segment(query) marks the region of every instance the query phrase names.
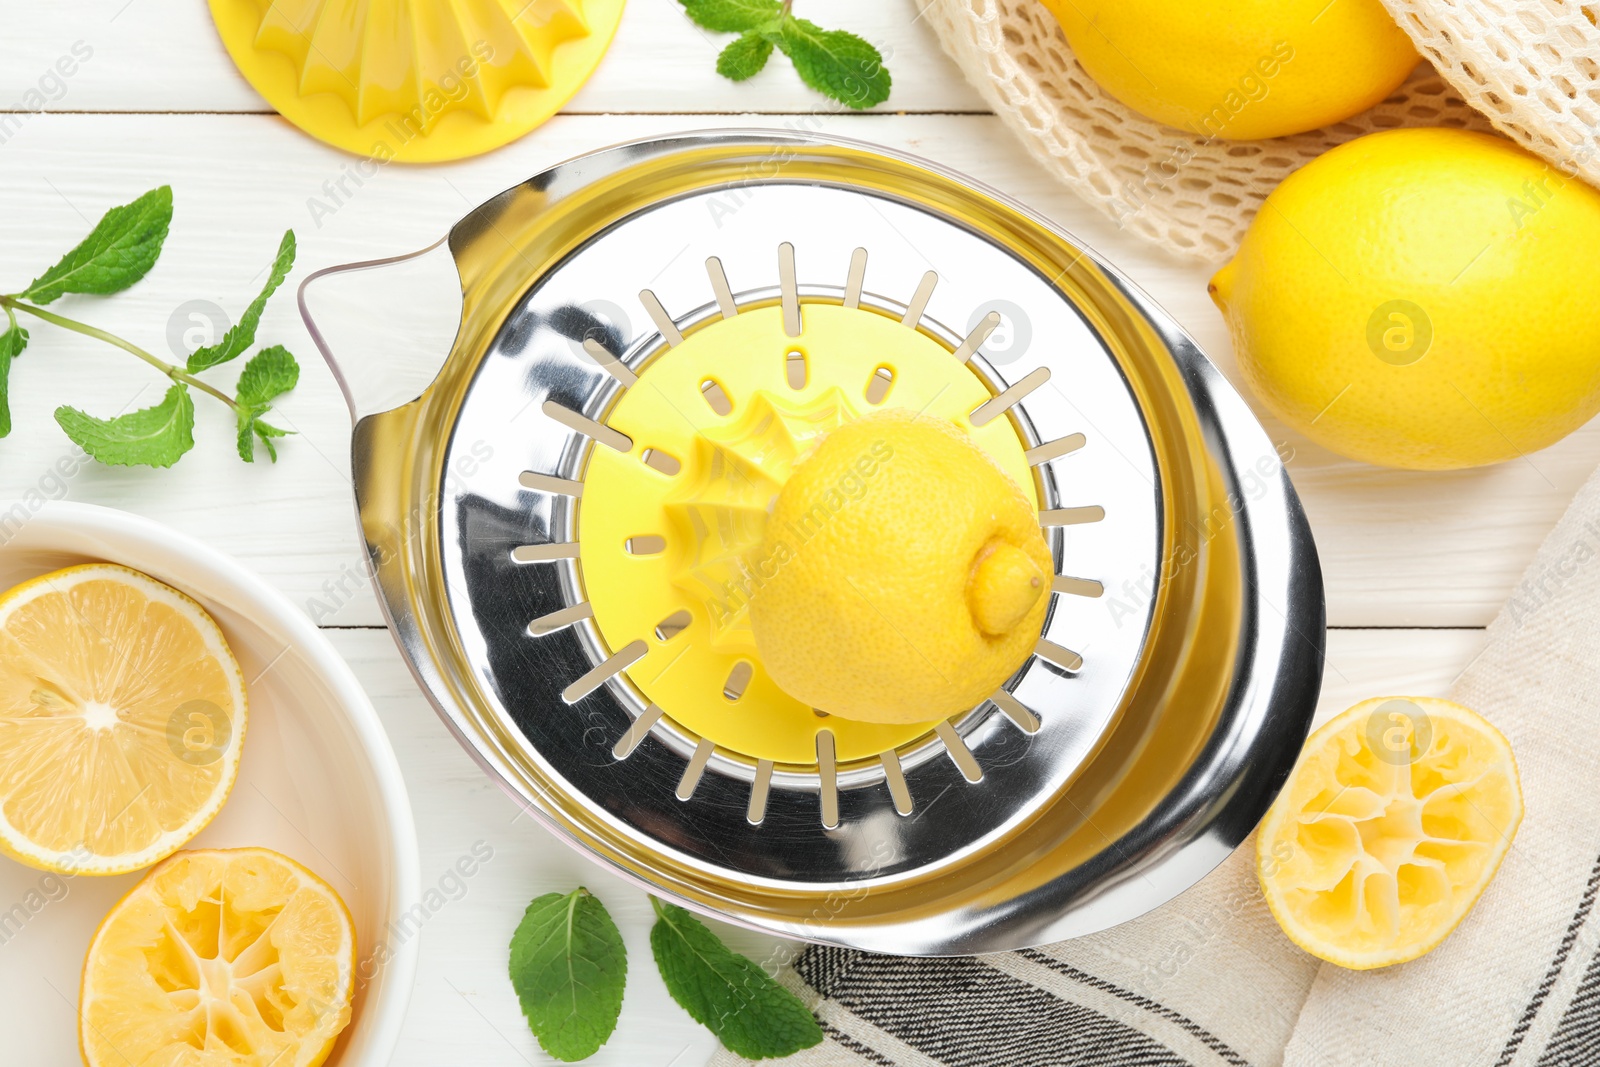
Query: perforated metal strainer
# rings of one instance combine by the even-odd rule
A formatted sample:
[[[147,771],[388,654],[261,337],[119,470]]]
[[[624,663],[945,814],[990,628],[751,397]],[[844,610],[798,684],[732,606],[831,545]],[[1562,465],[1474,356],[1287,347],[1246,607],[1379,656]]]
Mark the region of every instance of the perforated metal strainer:
[[[821,137],[740,130],[623,145],[553,167],[474,210],[448,236],[464,292],[460,333],[432,384],[408,404],[367,412],[353,398],[355,493],[375,579],[397,640],[441,715],[480,763],[553,831],[654,891],[714,914],[775,933],[880,951],[942,955],[1013,948],[1095,931],[1146,911],[1191,885],[1244,839],[1283,782],[1307,730],[1321,677],[1324,621],[1320,575],[1308,530],[1281,462],[1246,407],[1165,312],[1049,222],[991,191],[916,159]],[[750,551],[777,486],[817,437],[841,422],[895,406],[940,416],[962,428],[1033,496],[1056,563],[1051,606],[1034,654],[992,698],[950,719],[897,727],[854,723],[793,701],[764,674],[744,614],[770,573]]]

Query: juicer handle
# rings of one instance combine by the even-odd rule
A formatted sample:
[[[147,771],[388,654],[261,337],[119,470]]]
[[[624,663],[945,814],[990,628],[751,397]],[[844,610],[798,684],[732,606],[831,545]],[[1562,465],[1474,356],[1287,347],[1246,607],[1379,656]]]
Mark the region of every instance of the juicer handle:
[[[349,356],[342,362],[336,359],[322,331],[314,320],[307,303],[307,292],[312,283],[326,277],[394,265],[419,258],[437,249],[450,238],[447,234],[425,248],[400,255],[327,267],[312,272],[300,284],[297,291],[297,304],[308,333],[336,380],[351,412],[353,422],[358,423],[365,417],[398,407],[416,398],[436,378],[449,350],[435,358],[430,355],[420,372],[402,376],[416,381],[416,389],[400,388],[397,396],[397,368],[394,362],[381,362],[374,356]]]

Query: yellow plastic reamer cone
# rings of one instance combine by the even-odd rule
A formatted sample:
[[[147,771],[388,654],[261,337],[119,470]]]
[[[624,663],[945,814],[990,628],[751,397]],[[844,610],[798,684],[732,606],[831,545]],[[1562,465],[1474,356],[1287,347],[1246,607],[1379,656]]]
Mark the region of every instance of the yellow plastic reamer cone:
[[[600,633],[612,650],[635,649],[626,675],[658,711],[692,734],[749,759],[802,767],[815,765],[823,733],[840,766],[913,743],[936,729],[939,721],[887,724],[846,719],[805,703],[779,688],[760,658],[750,617],[750,602],[772,578],[776,561],[759,555],[770,506],[795,467],[827,432],[877,411],[896,409],[926,414],[958,426],[1037,503],[1037,492],[1024,445],[1005,417],[974,426],[968,415],[992,397],[984,382],[937,340],[877,311],[807,302],[800,334],[789,336],[779,306],[752,307],[693,331],[645,367],[604,419],[618,446],[594,448],[585,471],[577,522],[584,590]],[[869,455],[859,473],[872,478]],[[854,491],[844,485],[840,506]]]
[[[345,150],[384,161],[438,162],[480,154],[508,143],[537,127],[563,106],[594,71],[613,38],[626,0],[210,0],[211,12],[224,43],[239,70],[281,115],[314,137]]]

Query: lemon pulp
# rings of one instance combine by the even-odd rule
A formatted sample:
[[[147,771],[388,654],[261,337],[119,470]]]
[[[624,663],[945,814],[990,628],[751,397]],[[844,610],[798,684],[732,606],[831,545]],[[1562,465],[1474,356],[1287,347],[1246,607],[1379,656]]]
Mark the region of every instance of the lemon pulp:
[[[109,564],[89,564],[46,574],[0,596],[0,852],[36,867],[74,873],[113,874],[145,867],[178,849],[201,830],[220,809],[236,778],[246,721],[246,702],[240,669],[215,622],[192,599],[134,570]]]

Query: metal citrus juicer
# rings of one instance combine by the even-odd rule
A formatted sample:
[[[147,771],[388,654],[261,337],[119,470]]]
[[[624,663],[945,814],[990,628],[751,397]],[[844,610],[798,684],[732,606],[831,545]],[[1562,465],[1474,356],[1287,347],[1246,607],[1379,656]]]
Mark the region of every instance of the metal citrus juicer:
[[[1284,782],[1309,728],[1323,665],[1324,604],[1318,561],[1300,505],[1271,443],[1240,398],[1170,317],[1114,270],[1045,219],[992,190],[919,159],[840,139],[764,130],[695,133],[613,147],[551,167],[470,212],[446,238],[461,284],[460,332],[401,403],[365,401],[385,367],[336,357],[307,310],[307,290],[324,275],[394,263],[386,259],[316,271],[300,288],[301,312],[352,405],[354,491],[372,574],[393,633],[426,694],[470,755],[553,833],[649,890],[692,908],[774,934],[882,952],[935,955],[1011,950],[1093,932],[1145,913],[1192,885],[1245,839]],[[1034,497],[1055,564],[1050,608],[1034,653],[990,699],[951,718],[900,727],[850,721],[791,699],[763,671],[742,606],[760,590],[747,553],[783,477],[827,428],[889,406],[925,411],[957,424]]]

